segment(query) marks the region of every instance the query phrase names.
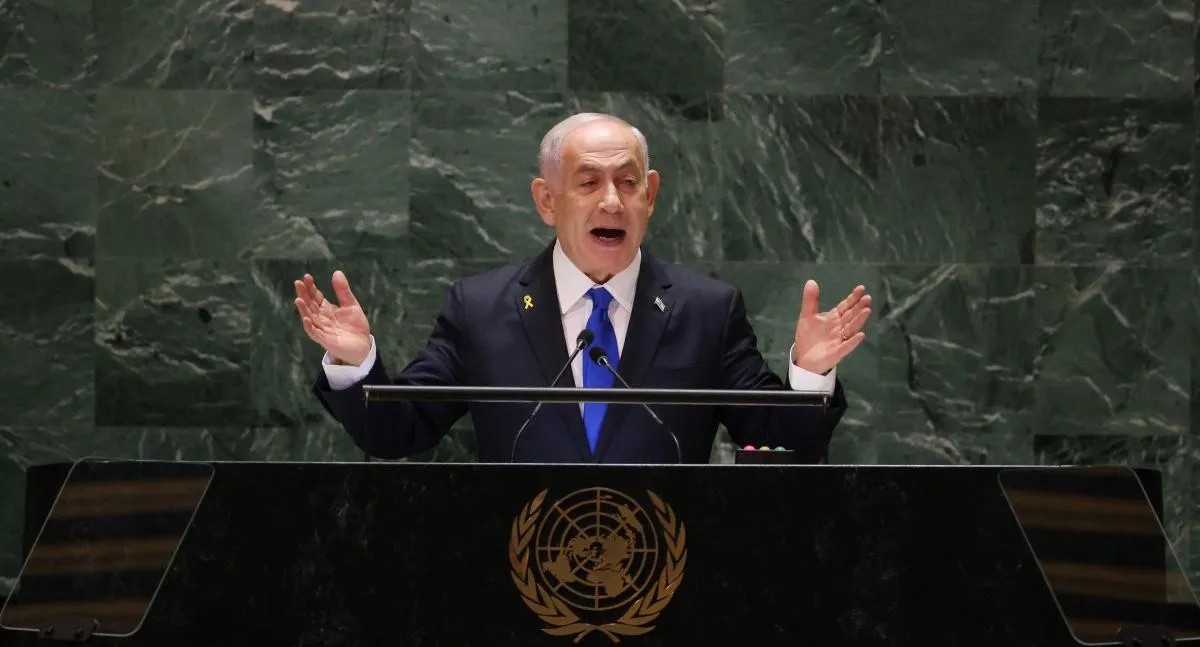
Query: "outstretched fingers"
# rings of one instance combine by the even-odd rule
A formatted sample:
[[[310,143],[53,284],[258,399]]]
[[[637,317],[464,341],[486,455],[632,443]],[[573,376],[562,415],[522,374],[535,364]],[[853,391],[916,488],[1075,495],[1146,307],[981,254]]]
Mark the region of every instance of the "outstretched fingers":
[[[294,304],[307,334],[315,340],[320,340],[323,335],[321,304],[325,303],[324,297],[316,286],[311,274],[305,274],[303,279],[294,281],[296,296]]]
[[[302,279],[294,281],[294,285],[297,298],[303,300],[314,308],[320,307],[325,300],[324,296],[316,286],[312,275],[306,273]]]
[[[305,274],[305,285],[310,303],[314,308],[320,308],[327,300],[322,291],[316,286],[314,277],[310,274]]]
[[[850,312],[857,306],[862,306],[861,301],[865,298],[868,304],[870,297],[866,296],[866,290],[864,286],[858,285],[835,307],[835,311],[840,318]]]
[[[865,334],[860,332],[851,335],[840,343],[834,351],[834,364],[839,363],[859,346],[865,339]]]
[[[861,331],[870,315],[870,307],[862,307],[856,311],[842,327],[842,340],[848,340],[855,336],[863,336]]]
[[[348,280],[345,275],[341,270],[336,270],[332,277],[332,284],[340,306],[344,307],[358,304],[357,300],[350,287]]]

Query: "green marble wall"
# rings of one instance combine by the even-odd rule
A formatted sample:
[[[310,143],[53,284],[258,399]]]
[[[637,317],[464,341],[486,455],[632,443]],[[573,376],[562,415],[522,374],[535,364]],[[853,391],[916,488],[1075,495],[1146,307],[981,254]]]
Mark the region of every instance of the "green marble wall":
[[[816,277],[830,298],[863,281],[879,303],[866,344],[841,367],[852,405],[836,437],[833,460],[851,463],[1114,463],[1162,467],[1167,472],[1169,533],[1200,584],[1200,548],[1188,545],[1200,524],[1196,386],[1200,272],[1196,264],[1196,27],[1192,0],[946,0],[879,4],[870,0],[413,0],[0,0],[0,547],[0,578],[17,572],[23,469],[30,464],[92,455],[194,459],[340,460],[359,456],[307,392],[321,352],[304,338],[291,304],[290,281],[302,273],[346,269],[389,357],[408,357],[422,342],[452,279],[536,252],[549,238],[527,195],[539,138],[555,121],[578,109],[613,111],[642,126],[665,181],[649,244],[662,257],[702,267],[744,287],[765,352],[782,369],[805,278]],[[473,442],[465,424],[429,458],[469,460]]]

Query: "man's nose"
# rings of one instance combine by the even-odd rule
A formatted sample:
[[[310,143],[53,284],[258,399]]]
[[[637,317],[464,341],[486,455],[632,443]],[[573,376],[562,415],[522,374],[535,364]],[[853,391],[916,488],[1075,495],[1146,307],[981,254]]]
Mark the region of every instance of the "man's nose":
[[[623,204],[621,201],[619,192],[614,183],[609,183],[606,190],[600,207],[605,211],[611,213],[619,213],[623,208]]]

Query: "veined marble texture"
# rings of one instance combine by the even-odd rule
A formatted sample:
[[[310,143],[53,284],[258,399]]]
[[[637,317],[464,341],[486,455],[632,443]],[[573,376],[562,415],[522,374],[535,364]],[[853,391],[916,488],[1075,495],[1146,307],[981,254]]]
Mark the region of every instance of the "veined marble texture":
[[[659,256],[708,271],[743,288],[764,354],[782,371],[805,278],[818,279],[825,307],[861,282],[877,299],[866,343],[839,367],[851,407],[835,436],[832,460],[841,463],[992,464],[1118,464],[1160,467],[1167,474],[1167,529],[1194,582],[1200,585],[1200,455],[1196,439],[1200,272],[1196,265],[1196,8],[1190,0],[1021,0],[950,2],[731,0],[412,0],[0,0],[0,373],[0,588],[17,573],[24,467],[92,455],[179,459],[352,460],[360,454],[308,393],[321,352],[303,336],[291,302],[291,281],[307,270],[325,286],[333,269],[346,270],[388,356],[407,359],[423,344],[445,291],[456,278],[533,254],[550,240],[528,197],[539,138],[554,122],[578,110],[604,110],[627,118],[644,131],[664,185],[647,244]],[[427,459],[470,461],[474,444],[466,419]],[[730,461],[730,447],[720,444],[712,460]]]

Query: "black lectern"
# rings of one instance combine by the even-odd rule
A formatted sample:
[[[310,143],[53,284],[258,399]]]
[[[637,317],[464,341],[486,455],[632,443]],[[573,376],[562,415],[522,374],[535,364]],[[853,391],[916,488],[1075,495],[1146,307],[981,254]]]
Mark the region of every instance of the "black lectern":
[[[1157,474],[1120,468],[747,466],[582,466],[379,463],[166,463],[97,460],[33,467],[28,474],[28,554],[16,588],[0,613],[0,644],[20,646],[74,641],[109,646],[320,645],[685,645],[1048,646],[1088,644],[1160,645],[1200,640],[1200,610],[1156,515]]]

